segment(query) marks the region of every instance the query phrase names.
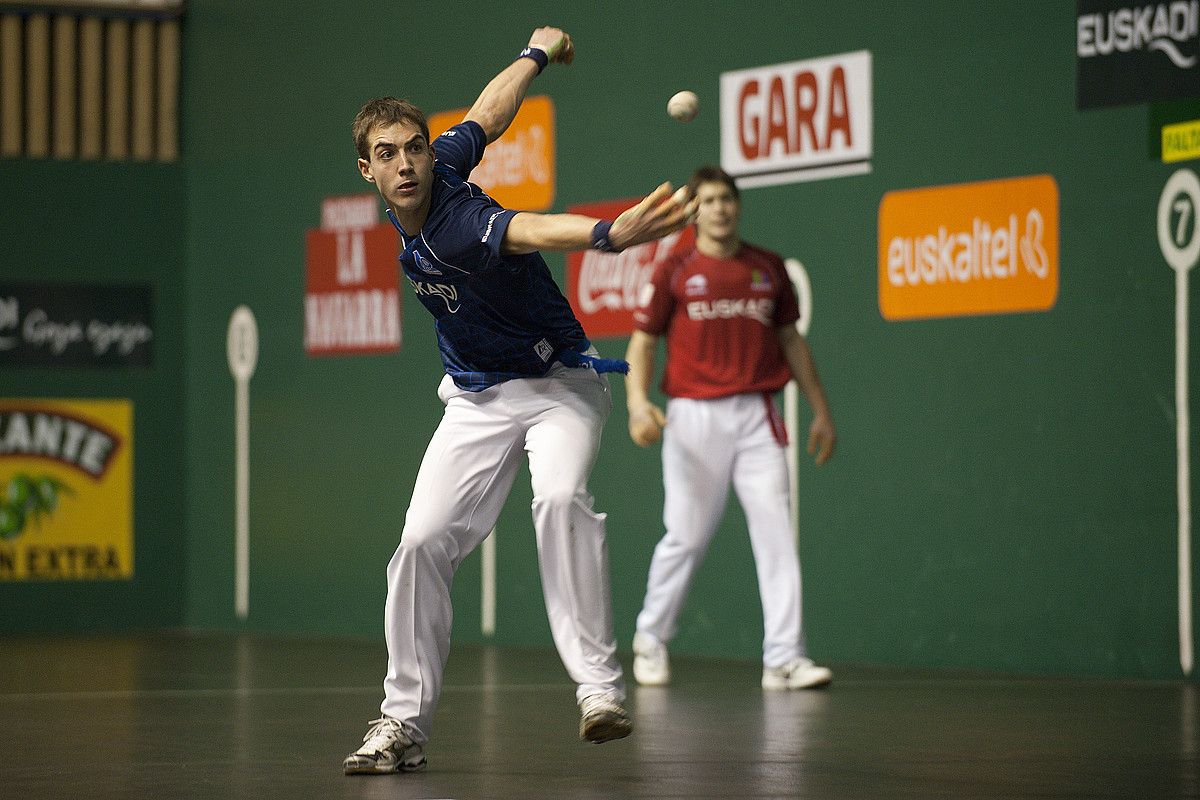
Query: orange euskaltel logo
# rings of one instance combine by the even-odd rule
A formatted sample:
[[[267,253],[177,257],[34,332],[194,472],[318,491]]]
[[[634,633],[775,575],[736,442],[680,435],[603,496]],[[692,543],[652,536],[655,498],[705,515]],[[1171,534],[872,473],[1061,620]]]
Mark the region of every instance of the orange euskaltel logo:
[[[1033,176],[887,192],[881,200],[878,221],[878,270],[879,304],[883,317],[891,321],[975,315],[1043,311],[1053,308],[1058,294],[1059,248],[1059,199],[1056,181],[1049,175]]]
[[[555,126],[553,102],[549,96],[534,96],[526,98],[508,130],[497,140],[489,145],[480,164],[471,173],[470,180],[481,187],[497,202],[506,208],[529,211],[546,211],[553,205],[555,192]],[[469,109],[465,108],[432,114],[428,120],[430,135],[434,138],[462,121]]]

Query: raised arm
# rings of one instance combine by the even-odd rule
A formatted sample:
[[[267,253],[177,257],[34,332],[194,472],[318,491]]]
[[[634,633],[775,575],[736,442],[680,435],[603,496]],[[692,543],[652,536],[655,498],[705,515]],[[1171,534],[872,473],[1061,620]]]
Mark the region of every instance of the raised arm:
[[[792,324],[776,328],[783,353],[792,372],[814,413],[814,418],[810,428],[806,451],[814,456],[818,466],[824,463],[832,456],[836,442],[836,434],[827,399],[817,373],[811,350],[804,336]]]
[[[463,119],[477,122],[484,130],[488,143],[495,141],[505,132],[515,117],[524,99],[527,90],[534,77],[538,75],[543,63],[559,63],[570,64],[575,56],[570,36],[556,28],[545,27],[535,30],[531,37],[526,51],[536,49],[545,55],[545,62],[536,57],[519,57],[489,82]]]

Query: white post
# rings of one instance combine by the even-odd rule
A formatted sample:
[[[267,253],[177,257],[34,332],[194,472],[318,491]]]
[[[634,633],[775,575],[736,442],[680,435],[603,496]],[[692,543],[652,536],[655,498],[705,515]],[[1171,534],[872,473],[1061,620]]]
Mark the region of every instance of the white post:
[[[481,631],[485,636],[493,636],[495,632],[496,616],[496,531],[494,527],[482,544]]]
[[[1193,666],[1193,643],[1191,571],[1190,432],[1190,417],[1188,395],[1188,272],[1180,269],[1176,274],[1176,379],[1177,457],[1178,531],[1178,587],[1180,662],[1183,673],[1190,676]]]
[[[790,496],[790,510],[792,527],[797,546],[799,542],[798,497],[799,425],[799,388],[793,379],[786,385],[784,393],[784,417],[788,440],[787,456]],[[793,257],[785,260],[785,267],[797,293],[800,315],[796,323],[796,328],[802,335],[807,336],[811,324],[812,310],[812,298],[811,285],[806,271],[801,262]]]
[[[785,427],[788,436],[787,457],[791,525],[797,545],[799,540],[798,499],[798,473],[799,451],[798,438],[799,416],[799,390],[795,380],[791,380],[784,388],[784,415]]]
[[[1177,497],[1178,503],[1178,608],[1180,666],[1185,676],[1190,676],[1194,662],[1193,643],[1191,569],[1190,433],[1190,417],[1188,397],[1188,273],[1200,259],[1200,234],[1197,230],[1197,211],[1200,207],[1200,179],[1192,170],[1180,169],[1169,178],[1160,197],[1157,216],[1157,231],[1160,248],[1165,259],[1176,275],[1176,360]]]
[[[258,333],[254,316],[248,307],[243,305],[234,310],[230,320],[227,337],[227,353],[230,370],[235,380],[235,613],[239,619],[247,619],[249,607],[249,526],[248,509],[249,475],[249,381],[256,367],[258,355]]]

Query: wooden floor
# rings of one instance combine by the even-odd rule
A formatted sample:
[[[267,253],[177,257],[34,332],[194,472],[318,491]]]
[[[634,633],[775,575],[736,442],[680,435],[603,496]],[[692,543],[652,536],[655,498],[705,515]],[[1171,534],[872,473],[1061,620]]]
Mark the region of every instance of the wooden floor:
[[[1196,684],[995,678],[837,667],[834,686],[821,692],[767,693],[758,688],[759,668],[753,663],[675,659],[675,682],[669,689],[631,689],[629,704],[637,728],[629,739],[598,746],[579,742],[573,688],[553,652],[458,646],[452,655],[425,774],[345,778],[340,760],[357,745],[378,707],[385,656],[380,642],[166,634],[134,637],[10,637],[0,642],[0,797],[27,800],[46,798],[195,798],[215,799],[457,798],[821,798],[1200,798],[1200,725]]]

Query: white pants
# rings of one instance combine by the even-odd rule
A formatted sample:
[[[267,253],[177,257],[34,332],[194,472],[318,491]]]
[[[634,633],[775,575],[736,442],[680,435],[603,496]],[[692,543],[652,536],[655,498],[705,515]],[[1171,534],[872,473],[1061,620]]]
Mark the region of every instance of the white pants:
[[[452,614],[450,590],[455,570],[493,529],[521,463],[523,449],[528,455],[533,491],[533,516],[545,602],[554,642],[570,677],[578,684],[577,699],[603,692],[624,699],[624,686],[613,633],[604,515],[594,513],[587,483],[611,403],[607,379],[591,370],[556,365],[545,378],[511,380],[477,393],[460,391],[447,376],[438,389],[446,410],[420,466],[400,543],[389,565],[385,623],[389,662],[382,713],[402,721],[416,743],[427,742],[449,651]]]
[[[677,632],[677,622],[692,582],[724,512],[731,481],[745,514],[756,567],[764,621],[763,663],[769,667],[779,666],[805,654],[801,625],[801,588],[800,567],[791,526],[785,448],[774,438],[763,394],[743,394],[711,400],[672,398],[668,404],[662,452],[665,501],[663,518],[666,532],[653,553],[644,605],[637,619],[637,629],[668,643]]]

